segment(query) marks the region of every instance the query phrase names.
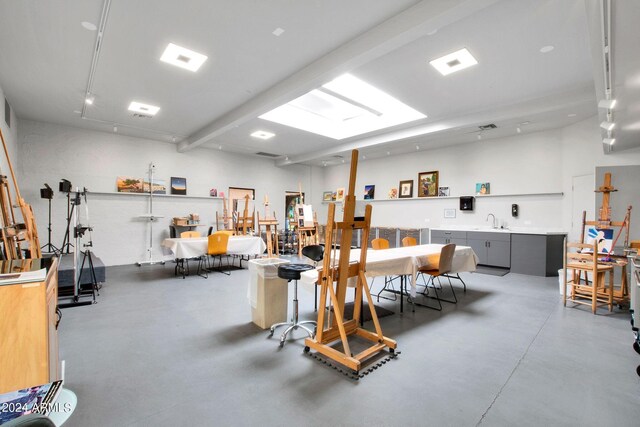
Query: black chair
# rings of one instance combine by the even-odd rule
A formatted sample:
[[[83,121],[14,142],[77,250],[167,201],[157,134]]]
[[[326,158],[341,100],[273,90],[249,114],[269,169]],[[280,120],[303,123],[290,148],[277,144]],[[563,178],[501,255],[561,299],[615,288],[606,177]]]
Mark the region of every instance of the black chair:
[[[177,230],[175,226],[173,225],[169,225],[170,237],[171,238],[177,238],[178,236]]]
[[[324,253],[324,247],[320,245],[310,245],[302,248],[302,255],[314,261],[314,265],[316,268],[318,262],[322,261]],[[315,290],[314,311],[317,311],[318,289],[316,285]]]
[[[207,235],[208,236],[212,234],[213,234],[213,228],[215,227],[211,226],[210,226],[208,230]]]
[[[281,336],[279,347],[283,347],[287,336],[291,331],[300,328],[304,329],[309,335],[309,337],[314,337],[314,332],[302,325],[307,324],[313,324],[315,329],[316,321],[306,321],[298,322],[298,315],[297,283],[301,276],[301,273],[308,270],[314,269],[314,266],[307,264],[283,264],[278,267],[278,277],[285,279],[288,281],[294,280],[293,314],[292,315],[292,322],[285,322],[277,323],[271,326],[269,338],[273,336],[275,329],[281,326],[288,326],[287,328]]]

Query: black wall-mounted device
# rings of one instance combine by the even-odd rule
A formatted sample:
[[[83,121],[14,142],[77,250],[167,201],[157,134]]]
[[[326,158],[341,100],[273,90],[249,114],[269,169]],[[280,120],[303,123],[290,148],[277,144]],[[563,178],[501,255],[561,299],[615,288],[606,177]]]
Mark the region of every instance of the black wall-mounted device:
[[[460,199],[460,210],[463,211],[473,211],[474,209],[474,197],[470,196],[461,196]]]
[[[511,208],[512,217],[518,217],[518,214],[519,208],[517,204],[512,204],[512,210]]]

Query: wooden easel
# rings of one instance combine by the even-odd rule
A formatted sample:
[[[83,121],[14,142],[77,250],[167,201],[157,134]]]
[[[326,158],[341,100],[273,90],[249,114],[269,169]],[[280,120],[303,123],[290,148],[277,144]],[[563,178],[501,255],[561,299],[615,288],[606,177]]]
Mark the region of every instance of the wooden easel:
[[[247,235],[249,230],[254,229],[254,212],[253,210],[249,216],[248,210],[249,204],[249,196],[248,194],[244,196],[245,202],[244,210],[242,216],[238,216],[234,227],[237,235]]]
[[[611,173],[607,172],[604,177],[604,183],[594,192],[603,193],[602,204],[599,211],[599,218],[595,221],[586,221],[586,211],[583,211],[581,237],[581,243],[585,243],[585,230],[588,225],[602,229],[619,228],[618,234],[613,241],[612,249],[624,231],[624,248],[628,248],[629,244],[629,239],[630,221],[632,206],[628,206],[625,217],[622,221],[611,221],[610,193],[618,191],[611,183]],[[629,295],[626,273],[626,268],[627,262],[624,256],[612,255],[611,257],[616,260],[611,263],[616,266],[622,267],[622,274],[621,285],[619,289],[614,288],[613,294],[614,300],[617,304],[628,303]],[[581,279],[579,275],[578,281]]]
[[[279,250],[277,229],[278,223],[274,211],[273,217],[269,219],[269,204],[268,199],[265,195],[265,200],[264,204],[265,208],[264,218],[260,220],[260,216],[259,212],[256,213],[257,227],[258,233],[261,234],[262,227],[265,227],[267,252],[267,258],[274,258],[273,248],[274,244],[272,234],[275,238],[275,258],[279,257]]]
[[[32,208],[21,196],[20,192],[2,131],[0,129],[0,138],[2,142],[7,163],[9,167],[15,190],[17,206],[21,211],[23,223],[16,223],[7,176],[0,176],[0,202],[2,214],[2,239],[8,259],[19,259],[23,258],[23,250],[22,243],[26,241],[30,254],[29,258],[41,258],[41,249],[38,236],[36,224]]]
[[[319,227],[315,210],[313,216],[314,225],[310,227],[306,226],[300,226],[299,221],[300,217],[297,209],[294,210],[294,215],[296,227],[296,231],[298,238],[298,256],[302,258],[302,249],[308,245],[315,245],[319,244]],[[304,197],[302,191],[301,183],[299,183],[299,196],[300,204],[304,206]]]
[[[317,332],[315,337],[305,339],[305,353],[312,349],[358,374],[364,361],[387,349],[393,354],[397,345],[396,341],[384,336],[382,332],[365,276],[367,245],[372,209],[370,204],[366,206],[364,219],[355,220],[355,188],[358,154],[357,150],[353,149],[348,193],[345,200],[343,222],[335,222],[335,203],[329,204],[325,243],[325,254],[318,282],[321,287],[320,305],[317,321]],[[350,277],[355,277],[357,282],[352,319],[344,319],[344,312],[347,282]],[[350,263],[350,249],[353,230],[362,229],[362,248],[359,263]],[[375,333],[359,327],[362,305],[363,292],[366,297],[375,329]],[[354,335],[363,338],[373,344],[356,355],[351,354],[348,338]],[[336,266],[335,260],[337,253],[334,241],[334,236],[339,228],[341,232],[339,259]],[[333,314],[330,319],[326,314],[327,295],[329,295],[329,303],[333,310]],[[330,345],[341,341],[342,349],[335,348]]]
[[[223,214],[219,215],[218,211],[216,211],[216,227],[217,231],[230,230],[234,230],[233,223],[233,217],[228,215],[227,199],[223,196]]]

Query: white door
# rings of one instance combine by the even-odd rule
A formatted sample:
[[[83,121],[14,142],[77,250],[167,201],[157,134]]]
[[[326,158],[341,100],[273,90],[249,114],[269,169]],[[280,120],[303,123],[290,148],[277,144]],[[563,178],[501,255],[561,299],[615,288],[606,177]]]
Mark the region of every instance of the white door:
[[[595,174],[589,174],[572,177],[572,222],[569,240],[574,242],[579,241],[582,230],[582,217],[583,211],[586,211],[586,220],[596,220],[595,209]]]

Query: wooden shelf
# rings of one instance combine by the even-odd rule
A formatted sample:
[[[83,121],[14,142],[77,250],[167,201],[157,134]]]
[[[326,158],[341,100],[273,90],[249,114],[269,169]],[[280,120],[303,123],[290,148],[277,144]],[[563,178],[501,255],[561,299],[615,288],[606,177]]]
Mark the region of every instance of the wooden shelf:
[[[194,199],[203,199],[218,200],[222,200],[222,197],[201,196],[183,195],[161,194],[153,194],[153,197],[173,198]],[[148,193],[138,193],[116,192],[99,192],[89,191],[88,194],[91,195],[104,195],[127,196],[144,196],[148,197],[151,195]]]
[[[458,199],[463,196],[471,196],[478,199],[482,198],[505,197],[551,196],[561,196],[565,194],[562,192],[547,192],[545,193],[524,193],[502,194],[474,195],[443,196],[437,197],[420,197],[406,198],[384,199],[373,199],[369,200],[359,199],[356,201],[379,202],[387,202],[410,201],[426,201],[433,200],[454,199]],[[322,204],[327,204],[332,202],[323,201]]]

